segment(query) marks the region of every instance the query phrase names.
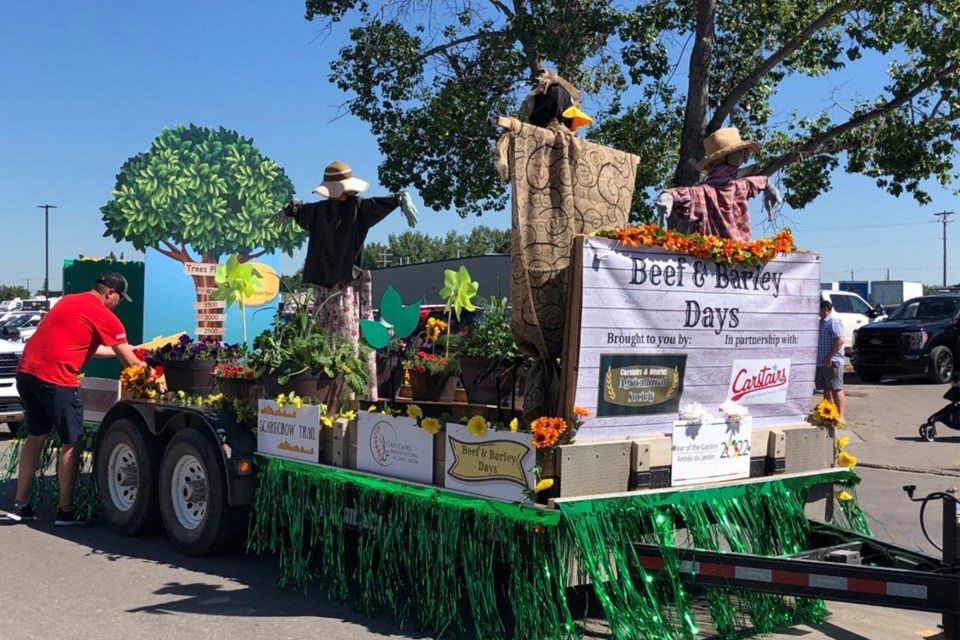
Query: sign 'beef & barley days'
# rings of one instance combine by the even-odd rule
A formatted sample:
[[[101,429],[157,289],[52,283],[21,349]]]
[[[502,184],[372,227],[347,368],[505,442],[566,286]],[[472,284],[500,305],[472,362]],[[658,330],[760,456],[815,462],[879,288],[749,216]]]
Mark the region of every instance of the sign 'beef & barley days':
[[[813,252],[786,253],[763,265],[727,265],[654,247],[629,248],[605,238],[581,238],[574,250],[571,279],[573,306],[567,328],[567,352],[577,358],[572,366],[565,366],[566,402],[587,408],[593,414],[578,431],[581,438],[614,437],[671,432],[681,404],[699,402],[712,411],[728,399],[749,407],[755,428],[802,423],[808,411],[814,384],[820,270],[819,257]]]

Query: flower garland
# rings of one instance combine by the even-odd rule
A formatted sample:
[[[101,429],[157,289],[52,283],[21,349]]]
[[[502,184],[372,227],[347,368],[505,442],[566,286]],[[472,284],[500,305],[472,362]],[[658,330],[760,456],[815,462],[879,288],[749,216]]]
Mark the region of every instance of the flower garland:
[[[780,253],[790,253],[796,250],[791,231],[787,227],[771,238],[763,238],[747,242],[698,233],[686,234],[668,230],[654,223],[637,226],[630,226],[608,231],[601,231],[594,234],[599,237],[611,238],[629,247],[661,247],[674,252],[692,255],[698,258],[711,260],[723,264],[741,264],[753,266],[760,265],[773,259]]]

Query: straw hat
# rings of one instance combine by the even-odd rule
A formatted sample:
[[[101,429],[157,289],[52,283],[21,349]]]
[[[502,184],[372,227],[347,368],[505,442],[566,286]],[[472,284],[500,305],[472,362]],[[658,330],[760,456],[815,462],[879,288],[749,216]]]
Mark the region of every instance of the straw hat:
[[[313,192],[327,198],[334,199],[339,198],[344,192],[363,193],[369,188],[369,183],[353,176],[351,168],[346,163],[339,161],[334,161],[324,169],[324,181],[313,190]]]
[[[706,157],[696,165],[699,170],[703,170],[722,158],[730,154],[744,149],[748,149],[755,154],[760,150],[758,143],[751,141],[743,141],[737,128],[721,128],[705,138],[703,141]]]

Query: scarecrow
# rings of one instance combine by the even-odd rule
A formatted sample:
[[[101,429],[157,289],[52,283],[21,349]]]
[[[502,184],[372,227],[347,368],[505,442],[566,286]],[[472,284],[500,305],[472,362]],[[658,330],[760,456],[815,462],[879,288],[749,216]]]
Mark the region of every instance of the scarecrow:
[[[670,214],[687,221],[693,229],[705,235],[711,235],[742,241],[751,241],[751,230],[748,209],[748,200],[760,192],[764,192],[764,205],[769,219],[772,219],[773,204],[782,202],[782,196],[766,176],[753,176],[738,178],[739,167],[749,159],[751,153],[759,153],[759,145],[753,141],[742,141],[737,128],[721,128],[704,139],[706,157],[696,166],[700,170],[708,170],[708,176],[697,186],[670,188],[661,193],[656,203],[662,224]]]
[[[317,321],[331,336],[336,335],[359,349],[359,319],[372,319],[371,274],[362,268],[364,242],[369,230],[400,206],[411,228],[417,223],[417,211],[406,191],[385,197],[359,198],[369,187],[369,183],[353,176],[351,169],[346,163],[335,161],[325,168],[323,182],[312,191],[328,199],[313,203],[289,202],[277,217],[279,223],[290,217],[310,235],[303,272],[303,283],[314,285],[318,303],[323,303],[317,314]],[[371,352],[367,359],[369,377],[368,400],[377,400],[376,367],[375,353]]]

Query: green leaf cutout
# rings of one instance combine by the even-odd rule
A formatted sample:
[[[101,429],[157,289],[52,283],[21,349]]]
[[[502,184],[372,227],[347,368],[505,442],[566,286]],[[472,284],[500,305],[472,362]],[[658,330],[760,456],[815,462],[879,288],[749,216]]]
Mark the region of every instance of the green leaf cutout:
[[[420,320],[420,314],[421,300],[405,308],[402,303],[400,294],[389,284],[381,299],[380,309],[383,320],[393,326],[395,336],[401,339],[408,338],[416,329]]]
[[[378,349],[385,348],[389,342],[391,336],[386,326],[376,321],[361,319],[359,322],[362,333],[365,339],[373,348]]]

